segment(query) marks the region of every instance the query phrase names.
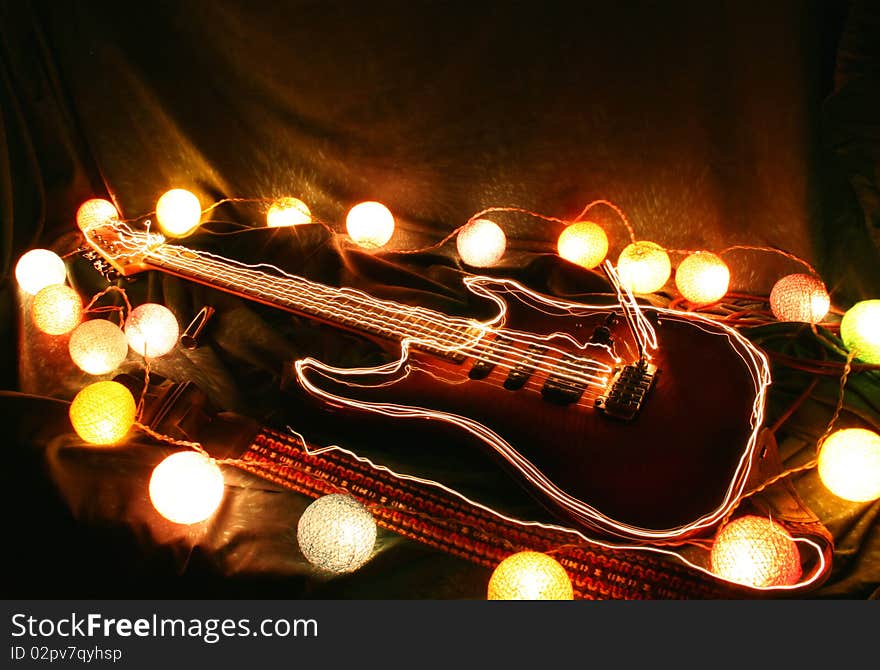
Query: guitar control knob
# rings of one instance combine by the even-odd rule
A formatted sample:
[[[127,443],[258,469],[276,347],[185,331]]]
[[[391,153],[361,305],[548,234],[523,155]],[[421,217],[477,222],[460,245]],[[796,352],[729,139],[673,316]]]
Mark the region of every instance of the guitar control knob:
[[[612,329],[618,322],[618,317],[614,314],[610,314],[605,320],[603,324],[596,327],[593,332],[590,338],[590,343],[610,346],[613,344]]]

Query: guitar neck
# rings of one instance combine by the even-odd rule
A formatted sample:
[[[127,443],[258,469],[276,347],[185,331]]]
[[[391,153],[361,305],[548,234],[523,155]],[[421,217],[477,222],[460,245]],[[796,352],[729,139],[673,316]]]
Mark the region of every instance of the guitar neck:
[[[473,337],[473,326],[470,322],[419,307],[404,306],[391,301],[379,300],[357,290],[333,287],[288,274],[273,266],[250,266],[208,253],[173,245],[163,245],[147,254],[144,260],[147,266],[258,302],[310,317],[345,329],[398,341],[412,339],[437,344],[423,348],[447,350]]]

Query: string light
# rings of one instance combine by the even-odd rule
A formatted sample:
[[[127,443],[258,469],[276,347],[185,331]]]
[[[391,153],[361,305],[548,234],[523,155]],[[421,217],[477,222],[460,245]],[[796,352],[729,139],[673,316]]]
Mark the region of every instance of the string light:
[[[880,364],[880,299],[873,299],[858,302],[845,312],[840,322],[840,333],[845,346],[861,361],[871,364]]]
[[[869,502],[880,498],[880,435],[872,431],[859,428],[849,428],[836,431],[823,441],[819,453],[817,470],[822,483],[836,496],[852,502]]]
[[[68,345],[69,352],[72,360],[80,369],[89,374],[96,375],[102,375],[113,371],[124,361],[127,355],[129,346],[125,335],[120,327],[108,320],[99,318],[86,321],[82,323],[73,330]]]
[[[66,282],[67,274],[65,263],[55,252],[47,249],[33,249],[22,255],[16,265],[15,274],[18,285],[26,294],[35,295],[44,287],[55,284],[62,284]]]
[[[146,358],[155,358],[160,357],[170,352],[177,342],[179,334],[179,325],[175,316],[167,307],[156,303],[145,303],[133,309],[126,320],[124,331],[130,347],[134,352]]]
[[[701,305],[713,303],[721,299],[727,292],[729,286],[730,274],[729,268],[719,256],[713,253],[705,251],[699,251],[686,257],[676,269],[675,282],[677,288],[684,298],[694,304]]]
[[[311,212],[306,203],[299,199],[294,197],[286,197],[277,200],[272,204],[267,213],[267,227],[284,227],[308,224],[312,222]]]
[[[791,585],[796,583],[802,574],[799,552],[794,541],[784,528],[770,519],[754,515],[747,515],[733,520],[722,528],[715,538],[710,554],[711,571],[717,576],[732,582],[753,587],[767,587]]]
[[[466,264],[477,267],[485,267],[492,266],[498,263],[505,253],[507,241],[505,233],[497,223],[487,219],[478,219],[468,223],[458,232],[456,241],[458,254]]]
[[[830,308],[830,297],[822,280],[817,277],[806,274],[791,274],[783,277],[774,284],[769,297],[770,308],[774,316],[780,321],[793,322],[818,323],[826,316]]]
[[[488,584],[488,600],[573,600],[573,588],[570,578],[562,565],[549,555],[533,551],[522,551],[505,558],[495,569]]]
[[[559,256],[571,262],[588,269],[596,268],[605,258],[608,250],[608,239],[604,230],[598,225],[592,222],[585,221],[568,225],[559,236],[557,246]]]
[[[626,246],[621,252],[618,259],[617,270],[621,282],[634,293],[648,294],[656,292],[663,288],[671,274],[671,263],[667,252],[659,245],[650,241],[637,241]]]
[[[371,557],[377,535],[376,523],[371,513],[356,499],[346,494],[331,494],[320,497],[309,505],[303,513],[298,523],[297,536],[300,549],[307,560],[318,568],[335,573],[347,573],[358,569]]]
[[[199,226],[202,213],[201,205],[196,195],[186,189],[172,189],[163,194],[159,199],[156,206],[156,216],[160,227],[165,234],[171,237],[184,237],[191,234]]]
[[[214,514],[222,501],[224,494],[224,480],[222,472],[214,459],[195,451],[184,451],[172,454],[160,462],[154,469],[149,482],[149,495],[152,505],[161,516],[174,523],[188,525],[202,522]]]
[[[83,441],[95,445],[109,445],[117,443],[125,436],[134,424],[136,413],[135,401],[130,391],[123,385],[114,381],[99,381],[86,386],[77,393],[72,402],[69,411],[69,418],[75,431]]]
[[[388,208],[379,202],[367,201],[358,204],[351,208],[346,217],[346,227],[349,235],[354,242],[363,248],[374,249],[383,247],[392,237],[395,226],[394,217]]]
[[[42,332],[52,335],[60,335],[68,333],[81,323],[83,315],[83,304],[80,295],[72,288],[64,284],[53,284],[43,288],[35,295],[32,305],[32,317],[34,325]]]
[[[118,209],[109,201],[104,199],[95,198],[87,200],[81,204],[76,213],[76,220],[78,228],[82,231],[85,232],[119,218]]]

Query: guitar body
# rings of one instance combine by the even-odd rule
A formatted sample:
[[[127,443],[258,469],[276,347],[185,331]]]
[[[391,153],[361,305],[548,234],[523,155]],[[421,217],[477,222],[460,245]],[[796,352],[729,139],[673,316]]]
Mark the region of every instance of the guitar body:
[[[405,345],[394,353],[398,360],[377,368],[349,370],[330,367],[311,358],[296,362],[297,379],[310,394],[344,412],[382,414],[390,419],[422,420],[426,445],[448,438],[450,425],[461,439],[489,451],[546,507],[575,526],[633,540],[652,540],[690,536],[717,522],[742,491],[763,417],[763,394],[769,378],[765,357],[735,331],[701,316],[650,307],[641,308],[656,333],[657,346],[650,357],[658,372],[635,418],[625,420],[606,414],[595,407],[595,392],[587,392],[576,402],[561,403],[546,399],[541,391],[549,373],[536,370],[525,386],[514,391],[504,387],[511,368],[496,366],[480,380],[469,377],[473,359],[454,360]],[[513,282],[487,279],[478,292],[504,306],[503,332],[516,334],[516,352],[509,346],[504,347],[505,357],[525,356],[530,341],[614,365],[615,358],[607,348],[583,346],[612,313],[618,316],[611,332],[618,364],[638,361],[637,345],[619,306],[592,306],[561,302],[529,292]]]

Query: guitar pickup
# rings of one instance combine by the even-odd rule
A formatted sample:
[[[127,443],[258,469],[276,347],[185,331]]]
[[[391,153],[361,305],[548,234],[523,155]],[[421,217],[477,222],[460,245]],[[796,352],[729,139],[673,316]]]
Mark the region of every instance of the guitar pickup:
[[[510,371],[503,385],[506,390],[518,390],[522,388],[532,375],[535,369],[535,360],[539,355],[545,351],[545,347],[537,344],[532,344],[526,351],[525,355]]]
[[[585,382],[579,382],[571,379],[571,375],[550,374],[542,389],[542,394],[545,400],[561,404],[570,404],[578,401],[582,395],[586,386]],[[576,369],[577,360],[574,356],[566,355],[560,359],[559,363],[566,366],[570,369]]]
[[[634,419],[643,405],[648,392],[653,384],[658,371],[657,367],[644,361],[625,366],[619,369],[604,393],[595,400],[595,406],[608,416],[628,421]]]

